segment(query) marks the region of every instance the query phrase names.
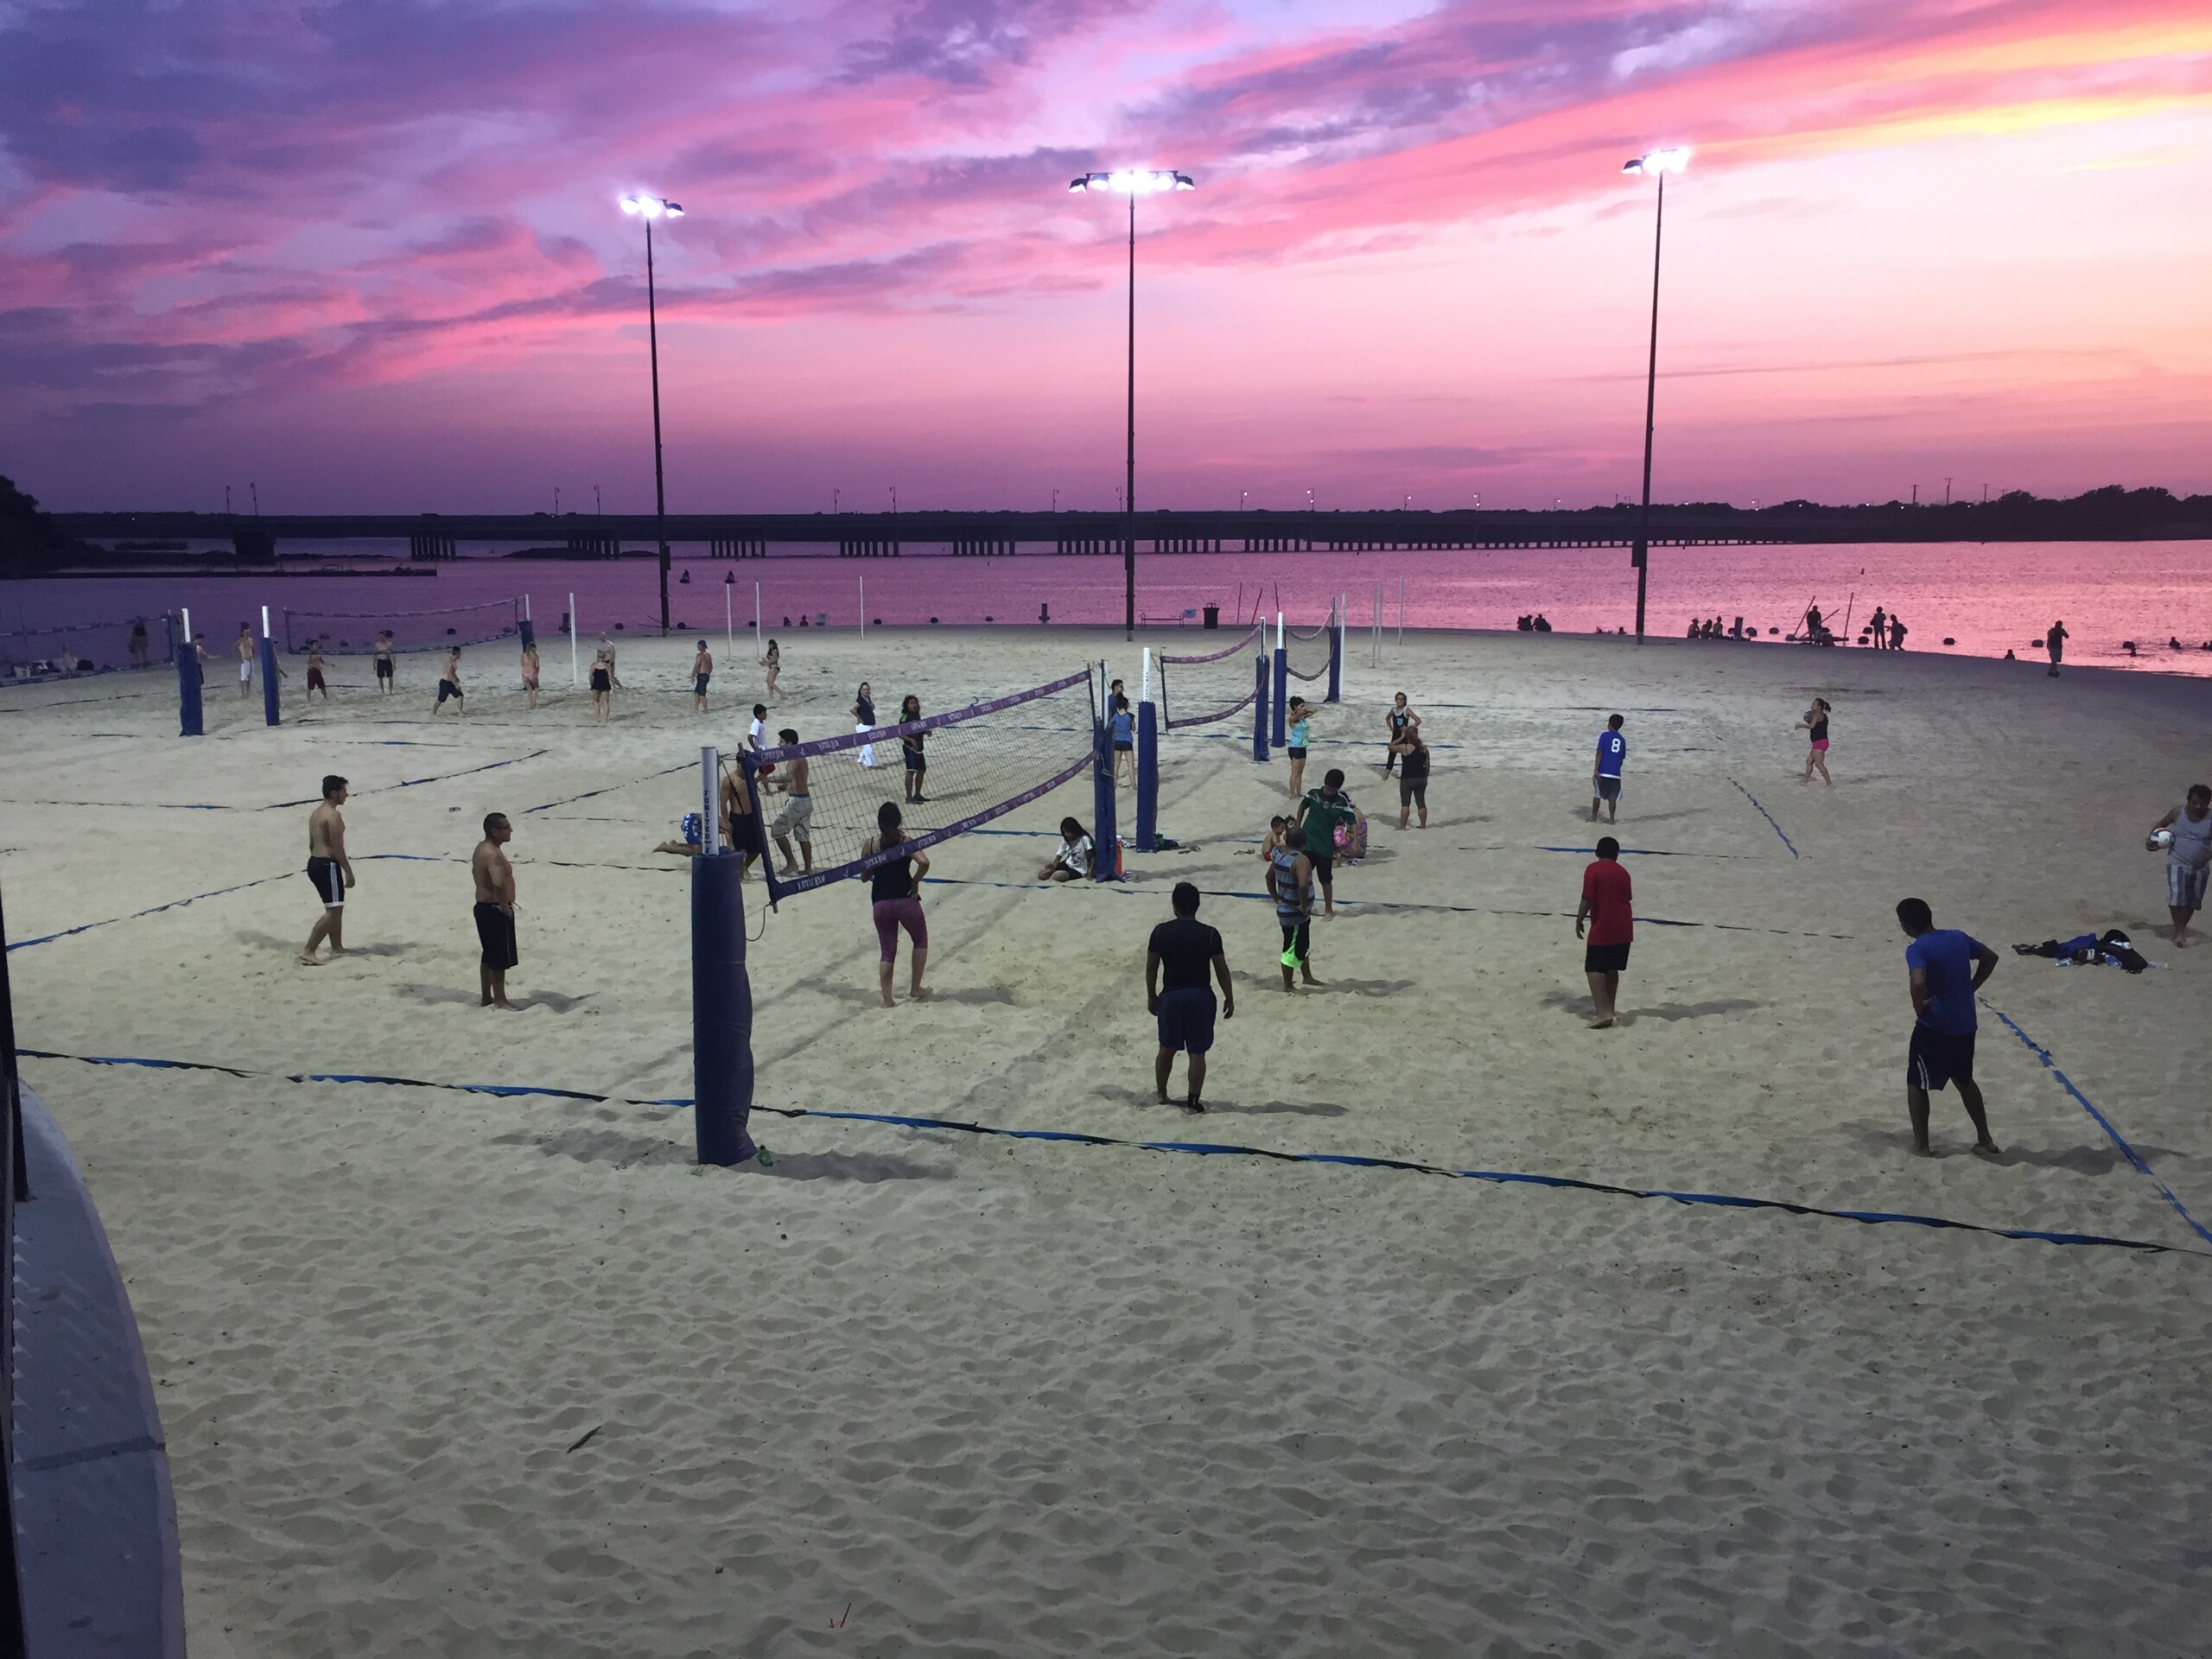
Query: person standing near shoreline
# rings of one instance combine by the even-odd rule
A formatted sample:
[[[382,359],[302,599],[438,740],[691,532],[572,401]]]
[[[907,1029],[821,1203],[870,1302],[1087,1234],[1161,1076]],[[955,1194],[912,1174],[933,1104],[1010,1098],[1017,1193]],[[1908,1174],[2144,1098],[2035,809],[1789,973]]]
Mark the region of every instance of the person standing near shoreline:
[[[480,945],[480,983],[482,1006],[511,1008],[505,995],[505,973],[518,963],[515,918],[515,880],[512,864],[502,849],[513,833],[506,816],[492,812],[483,821],[484,837],[471,858],[474,890],[474,918]]]
[[[703,639],[697,642],[692,669],[695,711],[702,714],[708,712],[708,690],[713,673],[714,661],[706,642]]]
[[[340,810],[348,798],[348,779],[334,774],[322,778],[322,800],[311,813],[308,824],[309,854],[306,870],[324,907],[297,959],[302,965],[321,965],[315,950],[327,939],[330,946],[330,960],[346,954],[341,935],[346,891],[356,884],[345,842],[345,826]]]
[[[2063,620],[2055,620],[2047,632],[2044,641],[2050,660],[2049,677],[2060,677],[2060,669],[2063,659],[2064,643],[2069,636]]]

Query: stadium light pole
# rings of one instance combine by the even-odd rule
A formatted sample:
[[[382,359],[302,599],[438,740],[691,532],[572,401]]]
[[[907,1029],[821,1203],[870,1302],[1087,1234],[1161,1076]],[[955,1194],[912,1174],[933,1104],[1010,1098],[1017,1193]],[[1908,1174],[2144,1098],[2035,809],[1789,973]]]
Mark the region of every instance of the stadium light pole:
[[[1135,549],[1136,536],[1135,495],[1135,311],[1136,200],[1141,195],[1193,189],[1196,182],[1187,175],[1171,170],[1123,168],[1109,173],[1093,172],[1075,178],[1069,187],[1071,193],[1101,192],[1124,194],[1128,198],[1128,240],[1127,471],[1123,498],[1126,639],[1134,641],[1136,621]]]
[[[669,578],[671,559],[666,531],[661,413],[658,368],[657,310],[652,249],[652,223],[658,217],[681,218],[684,211],[678,203],[641,194],[620,197],[621,210],[645,221],[648,292],[649,349],[651,366],[656,484],[656,524],[658,537],[661,633],[665,636],[670,629]]]
[[[1624,163],[1623,172],[1656,176],[1658,181],[1655,238],[1653,289],[1647,383],[1647,405],[1643,470],[1642,510],[1632,561],[1637,571],[1636,637],[1640,644],[1645,634],[1654,423],[1656,410],[1656,359],[1659,305],[1660,258],[1663,224],[1664,180],[1669,174],[1683,171],[1690,155],[1685,147],[1656,149]]]

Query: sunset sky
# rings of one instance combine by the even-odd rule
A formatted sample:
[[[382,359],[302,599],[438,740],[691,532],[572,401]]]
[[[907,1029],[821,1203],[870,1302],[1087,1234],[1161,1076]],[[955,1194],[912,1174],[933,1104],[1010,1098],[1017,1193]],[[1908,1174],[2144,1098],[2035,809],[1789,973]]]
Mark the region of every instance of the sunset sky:
[[[1662,499],[1871,499],[2121,483],[2212,491],[2212,18],[2204,1],[1496,0],[764,0],[0,2],[0,469],[51,506],[214,508],[255,480],[265,511],[498,510],[652,506],[642,233],[617,196],[654,189],[688,210],[657,236],[671,511],[885,506],[1016,506],[1112,507],[1122,453],[1124,224],[1120,200],[1066,193],[1074,173],[1131,162],[1183,168],[1199,188],[1139,207],[1139,505],[1376,506],[1589,505],[1638,489],[1653,192],[1620,163],[1655,144],[1690,144],[1695,159],[1669,187],[1655,493]]]

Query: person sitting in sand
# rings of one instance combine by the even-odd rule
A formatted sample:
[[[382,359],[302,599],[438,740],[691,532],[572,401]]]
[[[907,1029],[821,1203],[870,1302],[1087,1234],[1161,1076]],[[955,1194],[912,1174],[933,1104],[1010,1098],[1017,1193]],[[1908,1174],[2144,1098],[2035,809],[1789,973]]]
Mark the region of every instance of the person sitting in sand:
[[[341,938],[346,890],[356,885],[346,849],[341,808],[348,798],[348,779],[330,774],[322,779],[322,800],[311,812],[308,825],[309,854],[306,870],[323,906],[323,913],[315,924],[297,960],[303,965],[319,965],[316,950],[325,941],[329,942],[331,960],[346,954]]]
[[[1256,849],[1262,861],[1271,860],[1274,855],[1284,843],[1284,840],[1292,821],[1280,814],[1271,817],[1269,829]]]
[[[1060,826],[1062,842],[1050,862],[1040,870],[1038,880],[1059,883],[1088,880],[1091,874],[1095,843],[1079,822],[1071,817],[1062,819]]]
[[[2212,882],[2212,787],[2200,784],[2189,788],[2183,804],[2171,810],[2152,826],[2145,842],[2148,850],[2161,851],[2160,833],[2165,833],[2167,898],[2173,926],[2172,941],[2177,949],[2188,947],[2188,923],[2205,906],[2208,882]]]
[[[785,798],[783,806],[768,827],[782,860],[777,874],[790,875],[812,873],[810,831],[813,807],[810,789],[810,760],[803,755],[789,759],[761,776],[760,786],[764,791],[780,793]],[[785,728],[778,732],[780,744],[795,747],[800,741],[797,729]],[[794,860],[791,842],[798,842],[799,858]]]
[[[759,852],[750,804],[734,771],[725,771],[719,782],[717,822],[721,847],[738,855],[745,862],[740,878],[744,879]],[[654,851],[675,856],[700,856],[703,852],[703,830],[698,812],[686,813],[680,823],[681,836],[658,843]],[[763,789],[769,787],[766,782],[773,766],[762,769]]]
[[[448,699],[455,702],[457,718],[465,715],[465,700],[461,683],[460,665],[462,648],[456,645],[450,648],[437,686],[436,698],[432,712],[434,716]]]
[[[1935,929],[1930,906],[1923,899],[1907,897],[1895,906],[1901,928],[1910,942],[1906,950],[1910,995],[1916,1018],[1908,1052],[1907,1093],[1915,1154],[1929,1157],[1929,1096],[1954,1083],[1976,1132],[1975,1152],[1994,1155],[2000,1150],[1991,1136],[1983,1096],[1973,1077],[1977,1020],[1974,996],[1999,965],[1998,953],[1961,931]]]
[[[1206,1057],[1212,1045],[1217,1004],[1208,981],[1209,970],[1221,988],[1220,1016],[1234,1018],[1234,989],[1220,932],[1196,918],[1201,896],[1193,883],[1177,882],[1171,895],[1173,919],[1156,925],[1148,939],[1146,970],[1147,1010],[1157,1019],[1156,1094],[1160,1103],[1166,1103],[1174,1057],[1179,1051],[1188,1052],[1188,1092],[1183,1106],[1192,1114],[1203,1113],[1202,1091],[1206,1072]]]
[[[872,912],[880,947],[879,984],[883,1007],[893,1007],[893,986],[899,932],[903,927],[911,940],[910,1001],[925,1001],[930,995],[922,983],[928,951],[927,925],[918,894],[919,883],[926,876],[930,861],[925,853],[898,854],[896,850],[906,840],[899,805],[885,801],[878,810],[879,832],[862,842],[861,856],[865,861],[883,853],[893,855],[870,871]]]
[[[515,916],[515,879],[512,864],[503,849],[513,833],[506,816],[494,812],[483,819],[484,838],[471,857],[474,889],[474,919],[480,946],[480,1006],[509,1008],[504,975],[518,963]]]

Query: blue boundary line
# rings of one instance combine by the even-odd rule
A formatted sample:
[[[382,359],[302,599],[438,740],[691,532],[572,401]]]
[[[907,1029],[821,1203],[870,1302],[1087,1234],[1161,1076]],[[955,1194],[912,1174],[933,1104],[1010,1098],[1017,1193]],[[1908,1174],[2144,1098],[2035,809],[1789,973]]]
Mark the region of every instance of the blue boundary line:
[[[1351,1154],[1297,1153],[1228,1143],[1129,1140],[1077,1131],[1013,1128],[935,1117],[755,1105],[752,1110],[785,1118],[876,1123],[920,1130],[1199,1155],[1248,1156],[1282,1162],[1394,1170],[1500,1185],[1519,1185],[1737,1210],[1758,1210],[1869,1224],[1896,1224],[2056,1244],[2109,1247],[2212,1258],[2212,1252],[2147,1241],[2043,1229],[2006,1228],[1904,1212],[1832,1209],[1790,1201],[1668,1189],[1631,1187],[1577,1178],[1509,1171],[1459,1169],[1404,1160]],[[694,1104],[690,1097],[639,1098],[546,1086],[454,1084],[375,1074],[328,1072],[271,1073],[206,1063],[133,1057],[77,1055],[22,1047],[19,1055],[93,1065],[213,1072],[242,1079],[277,1079],[297,1084],[365,1084],[416,1088],[512,1098],[529,1096],[675,1109]]]
[[[1756,798],[1736,779],[1730,776],[1728,781],[1742,793],[1768,822],[1795,859],[1802,855],[1779,824]]]
[[[2101,1112],[2056,1064],[2050,1051],[2033,1041],[2018,1023],[1984,997],[1980,999],[2041,1062],[2071,1097],[2088,1114],[2134,1167],[2152,1182],[2168,1203],[2198,1236],[2212,1245],[2212,1233],[2196,1220],[2167,1184],[2133,1147],[2107,1117]]]

